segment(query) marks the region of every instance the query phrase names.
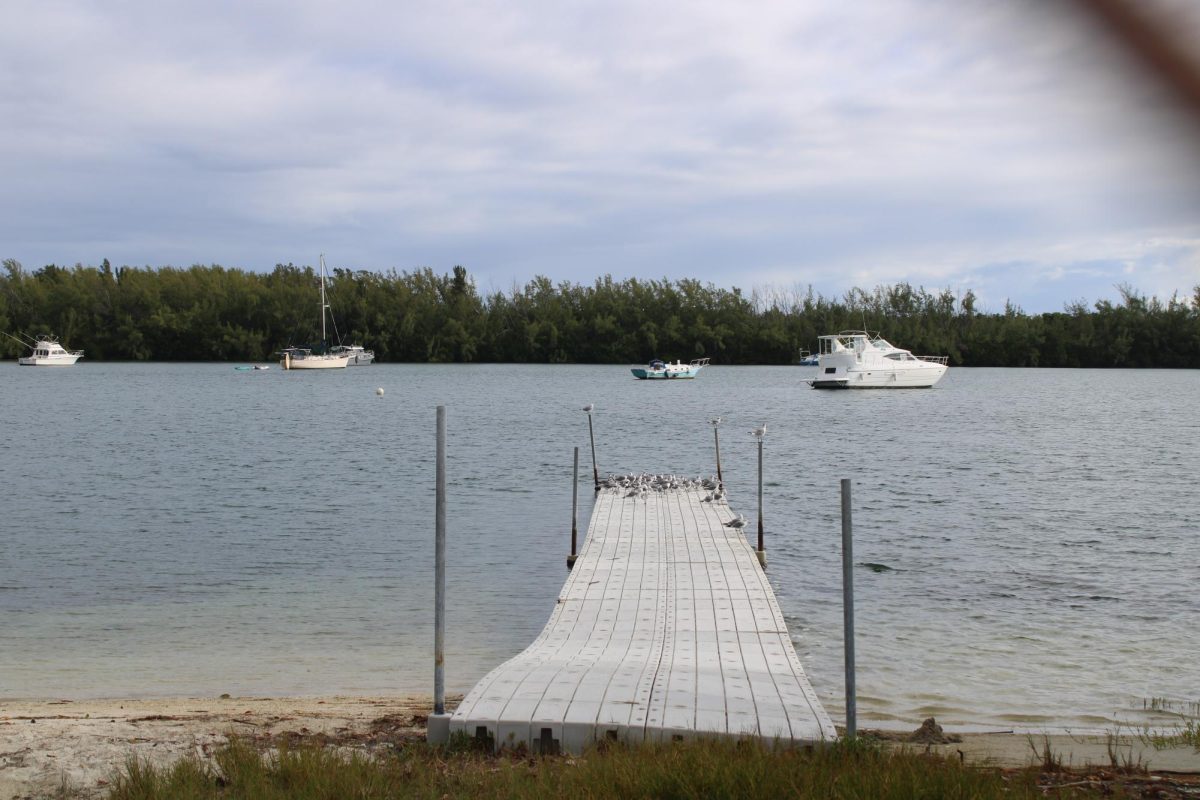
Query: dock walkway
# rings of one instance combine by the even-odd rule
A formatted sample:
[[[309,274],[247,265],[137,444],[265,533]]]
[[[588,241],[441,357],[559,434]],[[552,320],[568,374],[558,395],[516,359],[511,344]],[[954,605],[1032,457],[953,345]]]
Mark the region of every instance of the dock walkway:
[[[618,485],[599,491],[582,549],[545,628],[529,647],[488,674],[468,693],[449,721],[450,730],[491,741],[493,748],[524,744],[535,752],[577,752],[604,738],[638,743],[704,736],[756,737],[793,743],[836,739],[835,729],[805,676],[772,589],[741,530],[725,526],[734,516],[725,502],[704,499],[713,493],[692,481],[681,487],[635,492]]]

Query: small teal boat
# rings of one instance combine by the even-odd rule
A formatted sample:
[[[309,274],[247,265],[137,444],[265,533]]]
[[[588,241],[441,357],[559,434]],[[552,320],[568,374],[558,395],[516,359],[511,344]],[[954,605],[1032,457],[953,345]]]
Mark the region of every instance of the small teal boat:
[[[630,368],[632,373],[637,379],[690,379],[695,378],[701,369],[709,364],[709,358],[692,359],[687,365],[679,361],[668,363],[658,359],[651,360],[646,366]]]

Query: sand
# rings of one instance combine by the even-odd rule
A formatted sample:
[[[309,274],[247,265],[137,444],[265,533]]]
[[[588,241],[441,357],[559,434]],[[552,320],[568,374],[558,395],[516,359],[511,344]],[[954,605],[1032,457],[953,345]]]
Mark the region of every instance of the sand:
[[[102,797],[113,774],[132,755],[162,766],[192,753],[204,759],[232,733],[264,739],[287,733],[369,749],[379,740],[401,736],[424,736],[429,698],[392,697],[260,698],[256,697],[65,701],[61,700],[0,700],[0,800],[47,797],[67,786],[83,798]]]
[[[266,698],[246,697],[66,701],[62,700],[0,700],[0,800],[49,797],[66,787],[82,798],[102,798],[115,772],[133,755],[160,766],[192,754],[204,759],[232,733],[265,741],[283,735],[367,751],[403,738],[423,738],[430,701],[428,697],[381,697]],[[1065,766],[1111,765],[1110,748],[1121,764],[1132,764],[1167,773],[1200,773],[1200,754],[1190,747],[1157,750],[1137,736],[1123,736],[1045,735],[1006,732],[960,734],[945,730],[946,736],[962,740],[945,743],[906,742],[907,735],[886,734],[897,745],[961,758],[967,763],[1017,768],[1040,762],[1047,741],[1052,754]]]

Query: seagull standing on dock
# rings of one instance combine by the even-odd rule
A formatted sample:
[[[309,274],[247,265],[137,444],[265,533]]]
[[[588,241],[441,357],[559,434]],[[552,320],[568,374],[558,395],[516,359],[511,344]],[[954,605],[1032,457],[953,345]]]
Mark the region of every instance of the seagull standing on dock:
[[[743,515],[739,514],[737,517],[724,524],[727,527],[739,529],[746,525],[746,520]]]

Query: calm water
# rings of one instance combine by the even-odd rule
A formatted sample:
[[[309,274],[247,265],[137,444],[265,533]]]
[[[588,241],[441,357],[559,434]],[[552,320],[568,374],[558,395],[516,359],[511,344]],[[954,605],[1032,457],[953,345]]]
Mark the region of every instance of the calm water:
[[[594,402],[600,470],[713,473],[710,415],[724,415],[722,454],[732,507],[755,514],[755,452],[749,429],[767,422],[765,494],[769,572],[810,678],[835,719],[842,716],[839,478],[853,478],[856,561],[887,565],[891,571],[856,568],[860,719],[871,725],[914,728],[924,716],[980,729],[1081,729],[1142,722],[1144,699],[1200,700],[1200,509],[1194,485],[1200,472],[1200,372],[953,369],[934,391],[814,392],[802,383],[806,369],[711,367],[694,383],[639,383],[622,366],[376,366],[333,373],[238,372],[229,365],[81,364],[65,371],[0,366],[0,398],[9,420],[0,448],[4,493],[0,530],[0,697],[431,692],[434,433],[436,404],[448,405],[450,496],[448,686],[459,692],[533,639],[547,619],[566,574],[573,446],[589,460],[585,402]]]

